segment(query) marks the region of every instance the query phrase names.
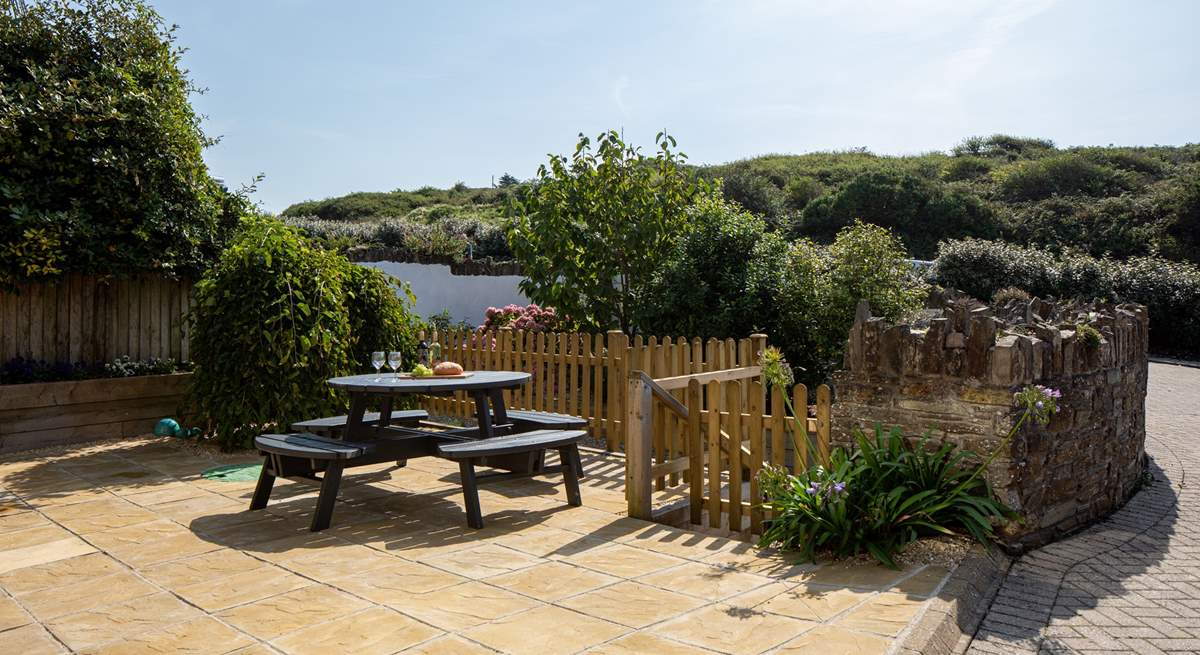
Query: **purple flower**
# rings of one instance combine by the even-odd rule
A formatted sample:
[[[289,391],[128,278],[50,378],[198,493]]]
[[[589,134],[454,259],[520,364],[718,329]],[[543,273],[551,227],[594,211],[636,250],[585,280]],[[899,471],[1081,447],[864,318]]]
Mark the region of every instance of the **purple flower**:
[[[808,495],[817,495],[820,491],[818,484],[814,482],[805,490]]]
[[[1035,407],[1040,410],[1044,408],[1045,404],[1043,401],[1040,400],[1035,403]]]
[[[839,494],[845,493],[846,484],[843,482],[838,482],[833,485],[833,491]]]

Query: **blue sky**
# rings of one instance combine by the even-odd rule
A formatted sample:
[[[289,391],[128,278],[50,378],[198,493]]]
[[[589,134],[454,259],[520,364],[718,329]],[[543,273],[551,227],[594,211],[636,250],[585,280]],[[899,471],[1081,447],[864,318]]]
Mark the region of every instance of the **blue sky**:
[[[294,202],[346,193],[464,183],[482,187],[506,171],[528,179],[550,152],[570,152],[578,133],[623,128],[627,139],[651,148],[655,132],[666,128],[695,163],[718,163],[761,154],[865,147],[877,153],[901,154],[948,149],[966,136],[1000,132],[1054,139],[1059,145],[1176,144],[1199,141],[1200,109],[1200,0],[965,0],[793,1],[423,2],[284,0],[151,0],[167,21],[176,24],[192,79],[209,92],[194,99],[208,133],[223,140],[205,154],[213,172],[235,186],[263,172],[258,201],[275,212]]]

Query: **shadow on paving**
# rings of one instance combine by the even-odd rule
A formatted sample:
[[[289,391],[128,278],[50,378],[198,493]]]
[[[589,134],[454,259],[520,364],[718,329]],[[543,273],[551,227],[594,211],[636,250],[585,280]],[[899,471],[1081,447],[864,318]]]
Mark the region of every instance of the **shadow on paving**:
[[[1075,652],[1068,645],[1042,632],[1053,622],[1059,624],[1112,603],[1123,604],[1122,595],[1143,593],[1145,580],[1133,580],[1160,566],[1166,558],[1178,515],[1178,495],[1171,474],[1176,471],[1175,462],[1164,462],[1172,471],[1167,471],[1154,459],[1148,457],[1148,469],[1154,481],[1132,496],[1127,503],[1103,521],[1073,535],[1021,556],[1012,566],[1003,584],[974,637],[970,653],[1039,652]],[[964,624],[970,615],[959,615],[960,630],[967,634],[971,628]]]

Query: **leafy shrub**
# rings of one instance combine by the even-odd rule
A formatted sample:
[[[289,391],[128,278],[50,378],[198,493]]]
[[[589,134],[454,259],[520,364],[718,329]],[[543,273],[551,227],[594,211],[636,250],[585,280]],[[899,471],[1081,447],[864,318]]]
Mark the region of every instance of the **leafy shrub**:
[[[902,245],[888,230],[875,225],[857,222],[838,234],[832,246],[824,249],[808,240],[796,241],[788,251],[775,299],[775,323],[768,332],[772,341],[784,351],[791,363],[802,368],[801,380],[811,383],[821,382],[840,361],[858,302],[863,299],[870,303],[873,314],[895,320],[920,308],[926,293],[926,285],[916,278],[906,260]]]
[[[1109,255],[1120,258],[1151,254],[1156,247],[1162,243],[1166,208],[1154,198],[1123,195],[1118,197],[1097,199],[1054,196],[1019,208],[1014,212],[1005,228],[1004,240],[1029,245],[1041,245],[1055,252],[1076,250],[1097,256]]]
[[[325,381],[356,368],[350,360],[356,346],[351,338],[346,286],[350,264],[334,253],[314,246],[296,231],[273,219],[251,217],[244,220],[240,231],[216,265],[195,285],[191,341],[196,366],[188,401],[193,412],[207,423],[207,429],[225,449],[248,447],[257,434],[284,429],[294,421],[337,413],[344,404]]]
[[[1171,190],[1166,203],[1170,211],[1170,217],[1167,221],[1165,231],[1167,239],[1163,252],[1175,258],[1189,260],[1200,264],[1200,165],[1193,165],[1187,172],[1180,176],[1180,180]]]
[[[324,220],[339,221],[348,221],[389,216],[405,216],[415,209],[439,204],[456,206],[501,203],[506,196],[507,190],[490,188],[470,189],[464,185],[445,190],[427,186],[413,191],[396,190],[389,192],[359,192],[317,201],[307,201],[291,205],[281,212],[282,217],[316,217]]]
[[[1150,348],[1157,352],[1195,356],[1200,353],[1200,266],[1153,257],[1135,257],[1124,261],[1071,254],[1056,256],[1044,250],[991,241],[964,240],[943,242],[930,278],[941,285],[958,289],[979,298],[989,298],[998,288],[1017,286],[1034,295],[1064,298],[1105,299],[1143,304],[1148,308],[1150,319]]]
[[[737,170],[721,179],[721,190],[724,198],[739,205],[749,211],[769,219],[774,219],[783,213],[785,200],[783,191],[774,185],[767,177],[742,170]]]
[[[687,231],[688,209],[697,199],[715,192],[684,165],[686,157],[676,151],[676,140],[662,132],[656,136],[657,153],[651,158],[625,143],[614,130],[598,135],[594,152],[591,139],[581,135],[572,156],[552,155],[548,163],[539,167],[537,179],[524,199],[515,198],[510,206],[509,243],[526,277],[519,286],[532,301],[557,308],[585,327],[598,330],[617,325],[628,334],[632,332],[645,289],[651,281],[663,253],[669,251],[680,234]]]
[[[858,219],[892,229],[915,257],[926,258],[933,256],[939,239],[968,236],[994,237],[999,235],[999,224],[992,211],[980,198],[965,190],[924,179],[913,174],[881,171],[859,175],[839,191],[819,198],[806,207],[792,231],[793,236],[805,236],[822,241],[830,241],[838,231]]]
[[[400,249],[400,255],[418,259],[449,259],[457,261],[467,258],[508,260],[512,258],[504,229],[496,224],[459,216],[447,216],[428,222],[399,218],[384,218],[370,221],[346,222],[332,221],[309,217],[287,217],[284,221],[327,246],[342,250],[355,245],[377,245]]]
[[[80,3],[59,2],[7,3],[0,17],[0,179],[0,284],[72,271],[110,273],[156,270],[168,273],[200,271],[214,259],[246,206],[244,199],[226,192],[209,174],[200,154],[210,142],[187,98],[193,88],[180,66],[180,49],[174,46],[174,34],[151,8],[136,0],[94,0]]]
[[[1118,194],[1136,187],[1136,179],[1127,173],[1094,163],[1083,157],[1073,154],[1064,154],[1032,161],[1025,161],[994,171],[1000,181],[999,192],[1009,200],[1039,200],[1055,195],[1081,195],[1099,197]]]
[[[786,242],[768,231],[764,220],[720,198],[704,198],[689,210],[691,226],[660,265],[649,287],[638,322],[643,333],[708,337],[743,337],[768,327],[774,321],[773,298],[779,285],[780,264],[786,253]]]
[[[1019,159],[1026,159],[1043,157],[1054,151],[1055,147],[1052,141],[1043,139],[1016,137],[1008,135],[998,134],[988,137],[969,137],[951,151],[957,156],[971,155],[989,158],[997,158],[1013,161]]]
[[[927,437],[911,445],[896,427],[886,433],[877,425],[873,439],[856,431],[858,448],[851,453],[842,448],[834,449],[827,464],[816,466],[796,475],[789,475],[784,468],[767,467],[760,476],[761,488],[772,517],[759,543],[800,551],[805,558],[813,559],[817,550],[828,550],[838,557],[852,557],[867,551],[882,564],[897,569],[893,556],[922,535],[952,534],[961,530],[987,545],[994,536],[992,521],[1003,518],[1008,510],[993,497],[985,480],[968,462],[978,457],[969,451],[958,451],[950,442],[931,448]]]
[[[942,178],[948,181],[958,181],[971,180],[985,176],[992,170],[993,164],[985,158],[967,155],[969,156],[957,156],[949,160],[943,169]]]
[[[514,304],[508,305],[502,308],[488,307],[485,313],[485,323],[479,329],[484,331],[495,330],[506,327],[534,332],[546,332],[563,331],[570,325],[569,317],[562,316],[552,307],[543,307],[532,303],[524,307]]]
[[[351,350],[351,369],[364,366],[370,361],[371,352],[380,350],[403,352],[403,362],[413,362],[416,358],[418,322],[410,311],[415,299],[407,283],[401,282],[377,269],[359,265],[345,266],[345,287],[350,336],[353,342]]]
[[[811,202],[822,195],[825,190],[822,184],[814,178],[806,176],[800,176],[788,181],[784,189],[784,202],[787,208],[794,211],[801,211]]]
[[[777,546],[801,552],[806,558],[813,559],[817,550],[827,550],[837,557],[851,557],[867,551],[882,564],[897,569],[893,556],[922,535],[967,533],[984,545],[990,545],[996,522],[1017,516],[994,497],[984,477],[988,467],[1029,420],[1045,426],[1057,410],[1061,392],[1040,386],[1027,387],[1014,396],[1021,411],[1010,430],[991,453],[982,458],[968,451],[957,451],[954,443],[931,444],[928,434],[911,444],[896,426],[887,434],[876,424],[873,440],[856,429],[857,450],[835,448],[828,457],[795,476],[780,467],[767,466],[759,473],[764,507],[773,514],[760,539],[760,546]],[[763,362],[764,377],[772,386],[786,383],[787,376],[768,349]]]
[[[1025,301],[1030,300],[1031,296],[1023,290],[1017,287],[1006,287],[996,291],[991,298],[991,303],[993,307],[1001,307],[1006,305],[1013,300],[1018,300]]]
[[[1094,326],[1084,323],[1080,323],[1075,325],[1076,336],[1085,347],[1094,349],[1099,346],[1102,340],[1102,335]]]
[[[0,368],[0,385],[106,378],[115,378],[165,374],[190,370],[191,366],[190,362],[183,362],[170,358],[158,358],[152,357],[146,360],[135,360],[127,356],[122,356],[110,362],[103,363],[67,362],[51,362],[15,357],[5,362]]]

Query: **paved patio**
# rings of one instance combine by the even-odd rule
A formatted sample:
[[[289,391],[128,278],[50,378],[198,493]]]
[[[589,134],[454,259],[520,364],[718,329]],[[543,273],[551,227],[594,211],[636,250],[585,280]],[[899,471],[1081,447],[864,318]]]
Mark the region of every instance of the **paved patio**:
[[[488,527],[478,532],[466,527],[454,463],[431,458],[412,461],[407,468],[357,468],[346,478],[331,530],[316,534],[306,531],[316,490],[280,480],[267,511],[245,511],[253,483],[206,480],[198,474],[219,463],[164,439],[101,442],[57,454],[0,459],[0,653],[340,653],[710,653],[884,653],[946,576],[945,569],[921,566],[898,572],[871,565],[817,567],[755,550],[745,543],[624,518],[622,459],[585,453],[584,508],[568,508],[558,476],[484,484],[480,494]]]

